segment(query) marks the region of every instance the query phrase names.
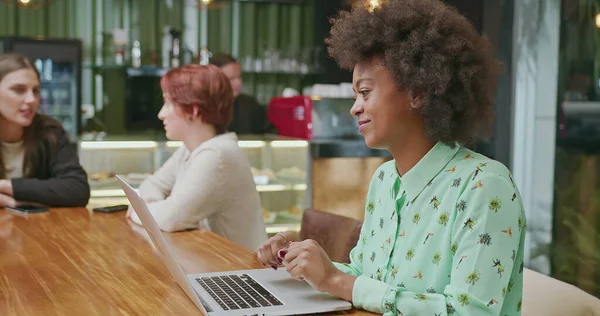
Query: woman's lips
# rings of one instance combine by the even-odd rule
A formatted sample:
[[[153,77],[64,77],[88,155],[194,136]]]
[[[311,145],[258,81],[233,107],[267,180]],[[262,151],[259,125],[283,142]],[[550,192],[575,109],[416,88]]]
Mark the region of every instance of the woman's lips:
[[[20,110],[21,115],[26,116],[24,117],[29,117],[33,116],[34,112],[30,109],[26,110]]]
[[[359,132],[363,132],[366,127],[370,122],[370,120],[360,120],[362,121],[358,121],[359,131]]]

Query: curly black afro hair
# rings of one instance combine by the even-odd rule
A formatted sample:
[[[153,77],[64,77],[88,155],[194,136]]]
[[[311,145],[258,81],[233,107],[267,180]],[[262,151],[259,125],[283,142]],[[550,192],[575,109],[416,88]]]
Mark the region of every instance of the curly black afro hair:
[[[452,145],[457,141],[464,144],[472,141],[474,137],[487,134],[491,125],[497,78],[503,65],[495,59],[489,41],[477,32],[471,23],[455,9],[437,0],[387,0],[375,9],[356,4],[351,11],[342,11],[335,17],[331,19],[332,29],[326,41],[329,53],[341,67],[352,70],[358,62],[377,56],[382,58],[386,66],[393,74],[398,88],[408,93],[419,96],[421,102],[419,110],[424,120],[427,136],[433,141],[439,141]]]

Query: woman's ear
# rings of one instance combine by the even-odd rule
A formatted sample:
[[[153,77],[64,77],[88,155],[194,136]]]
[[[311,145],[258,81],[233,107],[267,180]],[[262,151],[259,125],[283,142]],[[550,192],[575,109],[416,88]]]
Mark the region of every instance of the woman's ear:
[[[417,110],[421,108],[422,107],[423,99],[422,94],[420,93],[416,93],[412,92],[410,98],[410,106],[413,110]]]
[[[192,111],[193,109],[192,114],[192,116],[194,119],[198,117],[199,117],[199,110],[198,106],[193,106]]]

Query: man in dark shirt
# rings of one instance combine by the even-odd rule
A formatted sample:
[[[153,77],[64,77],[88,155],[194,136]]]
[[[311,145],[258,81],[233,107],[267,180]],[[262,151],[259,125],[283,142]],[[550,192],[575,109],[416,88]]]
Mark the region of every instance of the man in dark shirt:
[[[242,84],[241,67],[237,60],[231,56],[223,53],[217,53],[210,59],[210,63],[220,68],[223,73],[229,78],[234,92],[233,117],[231,124],[227,127],[229,131],[239,134],[253,134],[276,133],[275,129],[266,118],[266,108],[260,105],[254,97],[241,93]]]

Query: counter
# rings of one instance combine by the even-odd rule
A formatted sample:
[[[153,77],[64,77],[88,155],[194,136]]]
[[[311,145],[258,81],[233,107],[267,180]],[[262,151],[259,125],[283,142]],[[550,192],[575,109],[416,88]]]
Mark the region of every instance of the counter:
[[[378,157],[391,158],[389,152],[384,150],[372,149],[366,146],[364,138],[358,138],[326,139],[316,139],[310,141],[310,155],[314,158],[337,158],[341,157],[352,158],[359,158]]]
[[[377,167],[392,157],[385,151],[368,149],[363,139],[321,139],[309,141],[274,135],[239,135],[239,144],[248,157],[263,207],[263,214],[267,227],[267,233],[272,234],[287,230],[299,231],[303,209],[310,207],[359,219],[363,218],[365,198],[370,180]],[[183,143],[145,136],[112,136],[97,140],[85,140],[78,142],[81,161],[90,178],[91,192],[89,208],[129,203],[113,175],[123,175],[132,186],[136,187],[149,175],[158,169]]]
[[[371,179],[377,168],[386,161],[392,159],[391,155],[388,151],[373,149],[366,146],[364,138],[323,139],[311,140],[309,144],[308,189],[306,193],[311,208],[333,213],[360,220],[364,219],[365,200]]]
[[[272,234],[288,230],[299,230],[302,212],[306,207],[306,196],[307,184],[306,177],[308,141],[272,135],[240,135],[238,143],[249,159],[257,190],[260,195],[263,208],[263,214],[267,227],[267,233]],[[91,197],[88,208],[121,204],[129,204],[114,175],[122,175],[135,188],[149,175],[158,169],[183,143],[142,136],[113,136],[97,140],[79,141],[79,152],[83,167],[88,172],[91,189]]]

